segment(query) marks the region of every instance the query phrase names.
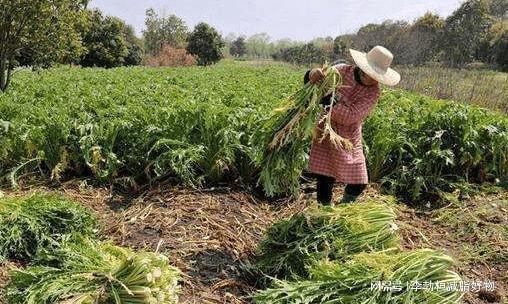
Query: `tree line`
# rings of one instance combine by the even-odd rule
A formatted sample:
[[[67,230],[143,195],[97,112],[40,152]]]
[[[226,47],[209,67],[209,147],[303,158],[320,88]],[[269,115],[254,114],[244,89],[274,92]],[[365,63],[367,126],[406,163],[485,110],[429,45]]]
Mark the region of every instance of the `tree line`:
[[[141,38],[136,37],[133,27],[116,17],[104,15],[99,9],[88,9],[89,0],[0,0],[0,92],[9,86],[13,70],[19,66],[30,66],[34,68],[45,68],[58,64],[73,64],[85,67],[102,67],[109,68],[128,65],[140,65],[146,57],[158,54],[167,45],[174,47],[181,56],[191,56],[198,64],[205,65],[214,63],[221,59],[224,42],[217,30],[205,23],[199,23],[191,32],[180,18],[174,15],[162,18],[152,9],[147,10],[145,23],[146,27]]]
[[[430,12],[412,22],[389,20],[379,24],[368,24],[360,28],[356,33],[316,39],[305,43],[286,39],[272,41],[266,33],[256,34],[249,37],[230,35],[223,38],[217,30],[203,22],[196,25],[192,31],[177,15],[161,16],[153,9],[146,10],[145,27],[140,38],[136,37],[134,29],[119,18],[106,15],[99,10],[87,8],[89,0],[0,0],[0,91],[5,90],[9,84],[13,70],[18,66],[49,67],[55,64],[73,64],[88,67],[113,67],[146,63],[152,65],[184,65],[195,64],[206,65],[215,63],[225,56],[252,59],[271,59],[300,64],[308,64],[347,59],[349,47],[366,51],[376,45],[384,45],[394,53],[396,65],[421,65],[431,62],[438,62],[447,66],[460,67],[473,62],[482,62],[505,71],[508,71],[508,0],[467,0],[446,19]]]
[[[269,58],[299,64],[308,64],[349,58],[348,49],[353,48],[361,50],[368,50],[377,45],[383,45],[392,51],[395,56],[395,63],[403,65],[423,65],[429,62],[439,62],[447,66],[456,67],[461,67],[474,62],[482,62],[505,71],[508,71],[508,0],[467,0],[446,19],[432,13],[427,13],[413,22],[387,20],[379,24],[368,24],[362,27],[355,33],[342,35],[335,37],[318,38],[306,43],[285,40],[272,42],[266,34],[259,34],[248,38],[243,36],[231,39],[227,42],[229,46],[229,53],[234,57],[257,58]]]

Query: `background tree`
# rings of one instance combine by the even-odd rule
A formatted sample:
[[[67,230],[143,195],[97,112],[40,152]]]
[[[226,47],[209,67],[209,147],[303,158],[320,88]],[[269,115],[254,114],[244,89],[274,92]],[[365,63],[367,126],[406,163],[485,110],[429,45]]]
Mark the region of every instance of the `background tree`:
[[[320,37],[314,39],[310,42],[316,47],[322,49],[324,54],[326,58],[331,59],[333,56],[334,43],[334,39],[329,36],[325,38]]]
[[[304,44],[300,42],[291,40],[292,39],[281,39],[274,41],[276,42],[270,43],[272,44],[271,48],[273,53],[277,52],[279,50],[288,48],[296,46],[300,46]]]
[[[221,59],[222,55],[221,49],[224,45],[224,42],[220,34],[212,27],[206,23],[202,22],[197,25],[189,36],[188,39],[187,51],[191,54],[198,56],[198,65],[209,65],[217,62]]]
[[[83,50],[76,27],[76,22],[82,20],[80,14],[85,7],[88,1],[80,0],[0,0],[0,91],[5,90],[9,84],[13,70],[19,63],[16,59],[20,59],[22,54],[29,55],[29,64],[34,65],[50,65],[55,62],[64,60],[66,58],[76,58]]]
[[[224,37],[224,46],[222,50],[222,54],[224,58],[228,57],[232,57],[231,52],[230,54],[231,47],[233,43],[239,36],[234,33],[230,33]]]
[[[488,0],[469,0],[464,3],[446,19],[444,33],[441,45],[443,52],[443,58],[448,65],[455,66],[461,66],[479,58],[480,45],[485,39],[488,30],[492,22],[491,16],[489,15],[491,2]]]
[[[184,21],[176,15],[171,15],[167,17],[160,16],[151,8],[146,11],[145,28],[143,32],[143,36],[145,43],[145,49],[149,54],[154,55],[161,51],[164,45],[170,45],[175,48],[185,48],[189,30]]]
[[[233,41],[229,49],[230,54],[233,56],[237,57],[241,57],[245,55],[246,53],[246,47],[245,38],[243,37],[238,37],[237,39]]]
[[[115,17],[107,16],[103,16],[99,10],[95,10],[89,12],[89,26],[83,34],[83,43],[86,48],[86,53],[82,58],[80,64],[86,67],[91,67],[96,66],[109,68],[124,65],[129,53],[130,45],[125,36],[125,25],[123,21]]]
[[[508,0],[491,0],[490,7],[490,13],[494,18],[504,20],[506,21],[508,18]]]
[[[354,35],[350,34],[347,34],[338,36],[334,39],[333,46],[333,54],[331,59],[334,60],[342,59],[346,59],[350,57],[349,50],[352,46],[354,38]]]
[[[482,59],[486,62],[491,64],[503,71],[508,73],[508,20],[504,20],[496,23],[489,29],[485,39],[480,48],[484,52],[482,55]]]
[[[251,36],[246,40],[246,50],[248,58],[260,59],[265,58],[269,58],[273,52],[272,47],[270,40],[271,40],[269,35],[265,33],[259,33]]]
[[[378,45],[382,45],[389,49],[394,55],[394,62],[399,65],[403,56],[400,55],[406,50],[407,46],[403,39],[409,29],[409,24],[404,21],[397,21],[387,20],[380,24],[369,24],[359,29],[354,39],[352,47],[363,51],[367,51]]]
[[[125,59],[124,65],[137,65],[141,64],[143,57],[144,50],[142,42],[135,34],[134,29],[131,25],[124,24],[123,34],[128,44],[128,53]]]
[[[406,64],[421,65],[427,62],[437,59],[440,50],[439,45],[442,38],[445,24],[443,19],[437,15],[430,13],[426,13],[425,15],[417,19],[402,38],[402,43],[406,46],[400,54],[401,57],[399,62]]]
[[[300,64],[311,65],[317,63],[322,63],[327,60],[324,49],[316,46],[312,43],[308,43],[304,45],[295,46],[288,48],[279,50],[271,56],[276,60],[280,60],[288,62],[295,64]]]

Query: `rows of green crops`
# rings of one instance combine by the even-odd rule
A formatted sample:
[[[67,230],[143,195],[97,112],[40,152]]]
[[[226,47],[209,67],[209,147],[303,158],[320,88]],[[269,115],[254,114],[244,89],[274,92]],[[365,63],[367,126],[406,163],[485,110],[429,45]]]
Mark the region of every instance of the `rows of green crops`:
[[[167,68],[155,69],[147,68],[91,69],[63,68],[37,72],[21,71],[15,75],[10,90],[0,96],[0,174],[4,183],[16,183],[19,177],[29,174],[41,175],[57,180],[90,175],[99,182],[144,183],[160,178],[175,178],[186,185],[197,186],[204,183],[234,182],[253,187],[258,179],[260,158],[265,145],[264,136],[269,133],[270,122],[275,118],[272,110],[301,85],[303,70],[280,65],[272,66],[257,66],[246,63],[225,62],[213,67]],[[508,177],[508,117],[445,101],[438,101],[400,91],[384,91],[377,109],[363,128],[371,180],[382,183],[386,189],[416,200],[454,189],[456,182],[504,182]],[[305,168],[307,151],[301,150],[301,156],[292,161],[296,170]]]

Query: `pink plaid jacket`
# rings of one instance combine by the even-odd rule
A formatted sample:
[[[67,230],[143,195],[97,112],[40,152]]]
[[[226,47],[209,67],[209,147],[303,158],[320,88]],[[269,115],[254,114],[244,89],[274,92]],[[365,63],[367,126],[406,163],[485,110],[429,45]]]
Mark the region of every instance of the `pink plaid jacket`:
[[[369,114],[376,104],[380,94],[380,90],[378,85],[372,86],[364,86],[356,82],[354,78],[354,67],[349,65],[338,65],[336,67],[342,76],[342,80],[343,84],[337,88],[337,93],[340,97],[338,103],[332,108],[332,127],[342,137],[347,138],[353,143],[354,147],[353,151],[348,152],[340,148],[335,148],[330,141],[326,139],[319,143],[319,139],[322,133],[322,125],[318,125],[316,131],[317,136],[313,139],[310,155],[309,166],[309,171],[313,173],[334,177],[336,181],[348,184],[368,184],[368,177],[366,163],[362,145],[362,127],[363,121]]]

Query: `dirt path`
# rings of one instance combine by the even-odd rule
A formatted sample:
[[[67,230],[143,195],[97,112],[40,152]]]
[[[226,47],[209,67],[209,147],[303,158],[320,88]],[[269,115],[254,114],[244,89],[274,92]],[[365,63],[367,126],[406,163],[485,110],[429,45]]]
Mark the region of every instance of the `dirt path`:
[[[102,228],[101,235],[121,245],[139,249],[155,250],[166,253],[183,272],[181,302],[186,303],[249,303],[245,297],[254,289],[242,280],[242,265],[254,252],[266,229],[271,223],[305,209],[312,201],[312,194],[304,195],[295,202],[284,201],[268,204],[244,192],[225,189],[220,190],[194,191],[163,186],[151,190],[136,198],[111,193],[108,189],[88,187],[78,183],[64,185],[56,190],[92,208],[99,216]],[[427,247],[444,250],[458,261],[457,270],[465,280],[492,280],[496,282],[496,292],[489,294],[467,293],[463,303],[501,303],[501,296],[508,288],[508,191],[484,195],[478,195],[463,201],[457,200],[446,208],[435,211],[422,212],[400,205],[398,223],[405,248]],[[385,199],[371,187],[363,198],[374,198]],[[0,267],[0,285],[5,276]],[[339,187],[335,194],[338,198],[342,191]]]

